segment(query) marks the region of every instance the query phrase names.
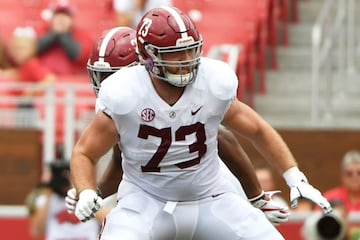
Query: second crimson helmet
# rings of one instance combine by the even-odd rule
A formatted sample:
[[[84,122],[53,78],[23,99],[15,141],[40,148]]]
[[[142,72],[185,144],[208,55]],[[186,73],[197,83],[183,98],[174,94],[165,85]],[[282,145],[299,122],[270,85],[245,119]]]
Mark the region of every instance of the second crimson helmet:
[[[87,68],[91,83],[95,93],[98,94],[100,87],[101,82],[107,77],[116,71],[123,67],[138,64],[138,59],[135,50],[136,45],[135,40],[136,35],[134,29],[127,27],[115,27],[103,33],[101,37],[96,41],[89,59],[88,58]]]
[[[136,36],[137,46],[137,50],[140,62],[145,65],[149,72],[156,77],[178,87],[183,87],[193,82],[196,77],[202,51],[202,38],[189,16],[178,9],[173,7],[159,7],[148,11],[142,18],[137,27]],[[161,58],[163,53],[171,53],[189,50],[192,54],[192,59],[184,61],[167,61]],[[186,69],[186,74],[174,74],[167,71],[167,67],[177,68],[181,70]]]

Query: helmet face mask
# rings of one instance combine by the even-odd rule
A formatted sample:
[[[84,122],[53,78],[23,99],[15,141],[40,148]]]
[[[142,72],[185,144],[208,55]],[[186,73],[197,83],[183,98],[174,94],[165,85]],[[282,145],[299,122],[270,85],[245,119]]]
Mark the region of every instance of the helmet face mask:
[[[94,46],[90,57],[87,63],[87,69],[91,84],[96,95],[98,94],[102,81],[109,76],[123,67],[127,67],[139,64],[138,63],[138,58],[135,51],[135,45],[136,47],[135,38],[135,30],[127,27],[116,27],[104,32],[102,36],[98,39]]]
[[[145,65],[150,74],[176,87],[184,87],[193,82],[196,78],[202,52],[202,39],[195,26],[189,17],[176,8],[163,7],[154,9],[145,14],[137,29],[137,48],[140,62]],[[167,59],[169,55],[175,57]],[[188,57],[179,57],[184,55]]]
[[[162,48],[150,45],[146,45],[146,49],[156,49],[154,50],[149,50],[149,55],[152,56],[153,62],[154,67],[152,73],[154,75],[158,78],[162,80],[166,81],[175,86],[179,87],[183,87],[193,82],[195,79],[200,61],[201,53],[201,42],[197,42],[183,47],[171,48],[168,47]],[[184,51],[190,57],[185,60],[167,60],[165,56],[170,54],[177,56],[174,54],[183,55]],[[176,69],[175,71],[171,71],[170,69]],[[153,52],[157,52],[156,56]]]
[[[111,68],[110,66],[101,68],[100,67],[96,67],[96,61],[94,65],[93,65],[88,61],[87,65],[87,69],[91,84],[95,94],[97,95],[100,89],[101,83],[103,80],[118,70],[122,68],[121,67],[117,68]]]

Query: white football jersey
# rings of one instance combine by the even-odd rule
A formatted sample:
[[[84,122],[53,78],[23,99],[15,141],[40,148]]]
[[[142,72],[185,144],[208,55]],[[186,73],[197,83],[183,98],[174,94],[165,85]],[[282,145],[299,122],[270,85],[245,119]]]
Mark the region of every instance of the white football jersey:
[[[155,90],[144,66],[138,66],[123,68],[106,79],[102,84],[97,102],[97,109],[102,111],[111,116],[114,121],[120,136],[119,145],[122,151],[124,176],[123,181],[129,181],[151,194],[166,201],[187,201],[196,200],[228,191],[235,190],[228,178],[224,178],[221,172],[217,151],[217,133],[221,121],[230,104],[236,96],[237,85],[238,81],[234,71],[225,63],[214,59],[202,58],[197,77],[194,83],[187,86],[182,96],[175,104],[171,106],[161,99]]]

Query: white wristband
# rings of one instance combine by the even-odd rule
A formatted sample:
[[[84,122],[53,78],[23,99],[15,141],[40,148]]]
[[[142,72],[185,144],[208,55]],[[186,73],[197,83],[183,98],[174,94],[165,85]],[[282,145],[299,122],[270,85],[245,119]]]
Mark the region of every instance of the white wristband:
[[[80,192],[78,196],[79,196],[80,199],[82,196],[94,196],[92,195],[98,196],[97,192],[95,192],[97,191],[89,188],[88,189],[84,189]]]
[[[249,202],[252,203],[259,200],[260,199],[264,199],[265,195],[265,193],[263,190],[260,194],[252,198],[248,199]]]
[[[308,181],[305,175],[300,171],[298,167],[295,166],[288,169],[283,173],[283,177],[285,180],[288,186],[291,187],[298,185],[298,183],[303,182],[308,182]]]

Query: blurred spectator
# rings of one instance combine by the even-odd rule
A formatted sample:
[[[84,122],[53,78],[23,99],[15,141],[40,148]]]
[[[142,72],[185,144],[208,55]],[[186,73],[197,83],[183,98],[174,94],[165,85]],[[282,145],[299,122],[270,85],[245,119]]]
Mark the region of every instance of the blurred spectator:
[[[8,56],[6,49],[6,45],[5,41],[1,38],[0,39],[0,74],[4,73],[2,72],[4,71],[11,68],[11,65],[9,61]]]
[[[14,31],[9,46],[9,56],[12,62],[17,70],[18,81],[25,82],[51,82],[54,80],[55,76],[50,70],[41,64],[36,54],[37,45],[36,36],[34,29],[30,27],[17,27]]]
[[[42,28],[38,29],[38,42],[37,51],[42,63],[57,75],[65,75],[77,73],[82,73],[86,74],[86,63],[92,47],[93,41],[89,34],[81,29],[81,27],[75,25],[74,20],[76,16],[76,11],[75,7],[65,0],[60,0],[50,5],[48,11],[50,16],[46,23]]]
[[[8,53],[7,42],[5,42],[5,37],[4,39],[1,35],[0,38],[0,84],[7,83],[11,83],[15,80],[15,76],[16,76],[14,67],[12,66],[10,62]],[[2,111],[7,108],[13,108],[16,106],[12,103],[7,101],[2,100],[1,102],[0,100],[0,107],[1,111]],[[0,96],[9,96],[12,92],[7,88],[2,85],[0,87]],[[13,123],[13,120],[8,121],[3,118],[2,123],[6,122],[5,126],[7,122]]]
[[[334,238],[335,239],[358,240],[360,239],[360,228],[356,223],[355,225],[347,221],[350,219],[351,213],[359,213],[360,209],[360,151],[356,150],[350,150],[344,154],[341,164],[340,168],[341,180],[341,185],[329,190],[324,192],[324,196],[331,202],[341,202],[343,206],[343,211],[345,216],[343,221],[346,227],[346,238]],[[336,227],[336,224],[332,224],[335,225],[331,227],[327,226],[327,230],[328,229]],[[321,216],[320,212],[313,215]],[[315,238],[308,238],[305,240],[312,240]],[[319,210],[318,207],[315,209]],[[325,238],[328,239],[332,239],[332,238]],[[315,217],[311,217],[315,219]]]
[[[30,236],[37,237],[45,236],[45,240],[53,240],[57,239],[66,240],[80,239],[85,240],[96,240],[99,232],[99,225],[95,219],[91,220],[85,223],[80,222],[74,214],[68,213],[65,203],[65,197],[67,192],[70,188],[69,163],[64,160],[56,160],[50,164],[51,174],[51,178],[49,182],[40,184],[29,193],[26,199],[26,205],[28,209],[30,217]]]
[[[116,21],[116,26],[126,26],[130,27],[135,28],[143,15],[149,10],[156,7],[163,6],[172,6],[172,0],[125,0],[127,1],[121,0],[113,0],[113,7],[115,11]]]
[[[10,60],[8,48],[7,44],[4,39],[0,37],[0,79],[5,80],[3,79],[7,80],[11,79],[12,81],[16,75],[14,66],[13,65]]]
[[[36,55],[36,35],[34,29],[30,27],[17,27],[14,31],[9,43],[8,48],[8,55],[10,60],[14,67],[13,71],[7,74],[12,75],[13,79],[18,82],[27,83],[34,83],[49,84],[53,83],[55,79],[55,75],[48,69],[42,65]],[[28,87],[26,88],[17,90],[12,92],[14,95],[26,97],[31,97],[42,93],[42,91],[33,87]],[[27,104],[26,99],[18,105],[21,107],[29,107],[33,105],[30,103]]]
[[[341,180],[342,184],[339,186],[329,190],[323,194],[329,200],[337,200],[343,202],[345,206],[345,210],[349,213],[351,211],[360,211],[360,152],[357,150],[351,150],[346,153],[343,157],[340,169],[341,173]]]

